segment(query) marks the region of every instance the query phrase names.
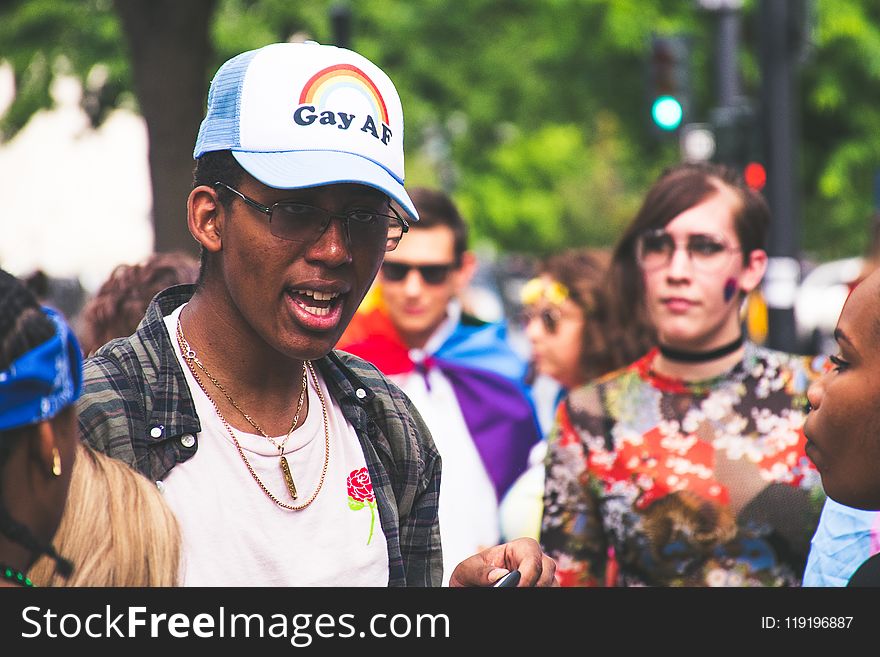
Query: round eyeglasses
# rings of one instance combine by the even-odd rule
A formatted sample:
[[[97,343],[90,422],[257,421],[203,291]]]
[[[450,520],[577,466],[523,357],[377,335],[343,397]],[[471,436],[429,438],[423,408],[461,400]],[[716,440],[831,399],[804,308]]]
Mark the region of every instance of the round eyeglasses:
[[[671,234],[661,228],[640,234],[636,242],[636,257],[639,265],[644,271],[652,272],[669,265],[676,251],[684,247],[694,268],[705,273],[714,273],[722,270],[729,264],[733,255],[742,249],[731,246],[724,236],[706,233],[691,233],[686,236],[685,244],[679,245]]]
[[[252,199],[225,183],[219,181],[214,183],[214,188],[223,187],[240,198],[246,204],[269,217],[270,233],[278,238],[294,242],[311,243],[317,240],[326,230],[332,218],[337,218],[343,221],[347,229],[350,241],[358,243],[374,243],[385,239],[385,251],[391,251],[396,248],[403,234],[409,230],[409,224],[390,206],[391,215],[364,208],[353,209],[343,213],[333,213],[321,208],[307,204],[291,201],[281,201],[270,206],[266,206]]]
[[[556,308],[549,308],[525,307],[522,311],[521,316],[521,320],[523,327],[527,327],[531,323],[533,319],[540,319],[544,331],[549,334],[555,334],[557,330],[562,317],[560,310]]]

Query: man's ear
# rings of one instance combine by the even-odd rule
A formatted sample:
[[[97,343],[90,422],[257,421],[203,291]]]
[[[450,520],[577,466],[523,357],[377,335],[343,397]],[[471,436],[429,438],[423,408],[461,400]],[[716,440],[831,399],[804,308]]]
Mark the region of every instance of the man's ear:
[[[743,271],[740,276],[739,285],[740,289],[744,294],[748,294],[759,285],[766,271],[768,264],[768,256],[765,250],[757,249],[749,253],[749,258]]]
[[[468,287],[476,272],[478,264],[476,256],[472,251],[466,251],[462,254],[461,265],[457,272],[456,290],[457,294],[460,294]]]
[[[215,190],[208,186],[204,185],[195,188],[190,192],[187,202],[187,217],[189,230],[195,239],[209,252],[219,252],[222,247],[221,230],[224,217],[224,210]]]

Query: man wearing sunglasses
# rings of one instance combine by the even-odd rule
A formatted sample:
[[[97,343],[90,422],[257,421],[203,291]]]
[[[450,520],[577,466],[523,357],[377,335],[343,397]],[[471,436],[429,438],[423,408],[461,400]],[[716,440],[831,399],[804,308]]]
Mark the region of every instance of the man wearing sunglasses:
[[[85,392],[80,404],[80,430],[87,441],[161,482],[165,496],[180,521],[183,538],[183,583],[188,586],[437,586],[443,575],[437,509],[441,461],[427,427],[408,399],[370,364],[333,349],[370,286],[386,253],[394,250],[418,214],[404,187],[402,110],[397,90],[384,72],[354,51],[314,43],[281,43],[244,53],[224,63],[213,79],[195,149],[194,187],[187,201],[188,228],[203,250],[198,284],[168,288],[155,298],[134,335],[104,345],[86,365]],[[552,584],[555,565],[543,556],[536,542],[522,540],[469,557],[450,575],[452,585],[489,585],[510,569],[520,569],[521,585]]]
[[[406,392],[428,424],[443,460],[444,481],[455,482],[441,487],[439,510],[446,573],[463,557],[500,540],[499,500],[527,466],[529,450],[541,437],[532,402],[523,382],[526,366],[507,343],[504,323],[484,323],[463,310],[460,299],[477,266],[474,254],[467,250],[467,226],[453,202],[443,191],[415,187],[408,192],[420,217],[394,251],[386,254],[378,279],[381,309],[363,314],[358,330],[369,337],[341,347],[374,363]]]

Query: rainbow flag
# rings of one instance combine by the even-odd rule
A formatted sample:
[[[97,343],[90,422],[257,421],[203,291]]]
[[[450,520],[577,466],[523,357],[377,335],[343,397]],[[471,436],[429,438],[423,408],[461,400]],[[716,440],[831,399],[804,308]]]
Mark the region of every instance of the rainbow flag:
[[[437,351],[418,363],[411,359],[409,350],[380,306],[364,310],[362,306],[337,348],[358,356],[376,365],[384,374],[392,376],[417,372],[424,374],[431,368],[438,368],[450,382],[475,445],[500,500],[519,475],[527,469],[530,448],[541,439],[540,429],[531,396],[524,380],[526,365],[506,342],[506,326],[502,323],[480,323],[463,320]]]

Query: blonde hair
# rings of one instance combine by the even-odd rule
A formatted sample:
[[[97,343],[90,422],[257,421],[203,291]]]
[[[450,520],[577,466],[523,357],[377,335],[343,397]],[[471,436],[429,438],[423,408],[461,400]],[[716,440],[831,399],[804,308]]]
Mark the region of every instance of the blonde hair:
[[[108,587],[158,587],[177,586],[181,539],[178,523],[157,485],[121,461],[107,456],[79,443],[72,472],[69,492],[62,520],[53,542],[57,551],[73,562],[74,570],[67,580],[55,572],[54,565],[46,556],[39,559],[28,574],[37,586]]]

